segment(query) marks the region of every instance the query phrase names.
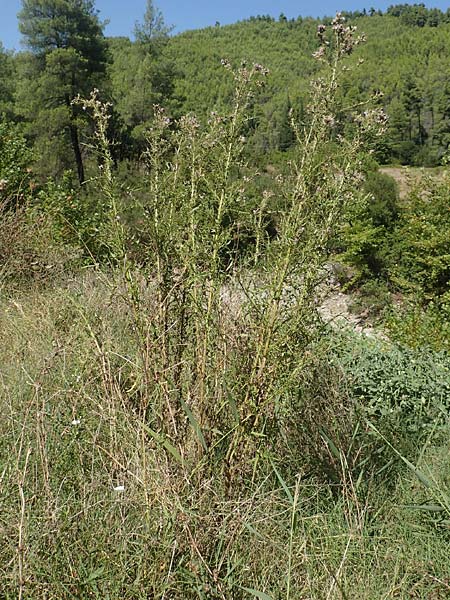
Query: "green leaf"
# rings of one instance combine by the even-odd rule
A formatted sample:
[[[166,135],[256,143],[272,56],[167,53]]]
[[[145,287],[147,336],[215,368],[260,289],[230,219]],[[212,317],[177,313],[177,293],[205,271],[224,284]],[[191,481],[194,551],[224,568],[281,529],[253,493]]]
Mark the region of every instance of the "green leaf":
[[[241,589],[251,594],[255,597],[260,599],[261,600],[273,600],[273,598],[265,593],[251,588],[241,587]]]
[[[183,466],[184,462],[179,452],[167,439],[164,435],[158,433],[153,430],[147,425],[143,423],[144,428],[155,441],[166,449],[175,459],[179,464]]]
[[[105,571],[105,567],[101,566],[90,574],[86,580],[83,582],[86,584],[90,583],[98,579],[102,576]]]
[[[202,446],[205,452],[208,452],[208,448],[202,431],[199,423],[187,403],[180,399],[184,410],[198,439]]]

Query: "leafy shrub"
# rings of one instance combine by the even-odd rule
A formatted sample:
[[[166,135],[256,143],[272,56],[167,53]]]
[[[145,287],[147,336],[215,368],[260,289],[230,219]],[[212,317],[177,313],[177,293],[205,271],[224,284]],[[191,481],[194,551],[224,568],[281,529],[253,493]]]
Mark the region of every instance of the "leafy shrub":
[[[23,204],[30,195],[32,190],[31,179],[31,164],[33,155],[25,139],[16,125],[9,123],[0,123],[0,210],[13,206]]]
[[[44,215],[53,222],[51,234],[55,243],[79,248],[81,257],[86,262],[108,262],[109,252],[105,244],[104,238],[100,233],[103,226],[105,216],[102,209],[102,202],[99,196],[98,189],[95,189],[95,181],[88,184],[82,189],[74,189],[71,184],[72,174],[69,172],[57,182],[49,179],[35,195],[32,205],[33,211],[37,214]]]
[[[398,430],[416,434],[427,433],[438,423],[446,422],[450,409],[450,358],[443,352],[435,352],[430,349],[414,349],[396,344],[384,343],[378,340],[352,336],[344,342],[339,351],[339,361],[350,379],[351,394],[358,400],[365,415],[379,423],[388,422],[395,423]]]
[[[449,292],[436,302],[431,302],[424,306],[418,300],[406,302],[403,306],[393,308],[386,313],[384,324],[392,340],[400,344],[413,348],[427,347],[435,351],[445,351],[450,352],[450,311]]]
[[[394,179],[388,175],[377,170],[373,170],[367,174],[363,189],[369,196],[367,208],[370,217],[375,227],[382,226],[390,230],[398,217],[399,208],[398,204],[399,198],[398,186]]]
[[[358,202],[350,206],[346,216],[347,221],[341,232],[339,242],[339,259],[356,270],[352,284],[358,284],[372,278],[378,278],[383,275],[386,269],[385,248],[389,238],[389,233],[396,223],[398,216],[398,190],[395,181],[390,177],[376,170],[369,170],[366,176]]]
[[[445,173],[438,177],[423,176],[416,184],[402,207],[399,223],[389,240],[389,246],[386,250],[386,256],[389,263],[389,277],[398,287],[419,292],[426,300],[449,292],[450,280],[450,218],[449,204],[450,194],[450,176]]]

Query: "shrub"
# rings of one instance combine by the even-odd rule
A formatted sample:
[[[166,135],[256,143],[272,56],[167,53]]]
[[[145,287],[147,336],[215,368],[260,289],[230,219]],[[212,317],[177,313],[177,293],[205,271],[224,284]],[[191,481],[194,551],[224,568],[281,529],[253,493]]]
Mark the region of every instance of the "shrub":
[[[338,244],[340,252],[338,256],[344,263],[356,269],[352,285],[359,285],[370,279],[385,277],[388,264],[386,260],[386,246],[388,245],[390,232],[396,225],[399,211],[397,185],[391,177],[375,170],[370,170],[366,175],[359,201],[349,208],[347,215],[347,222],[342,229]]]
[[[0,123],[0,206],[2,210],[23,204],[30,195],[32,190],[31,166],[33,155],[24,137],[20,132],[18,126],[10,123]]]
[[[340,363],[350,378],[350,386],[352,393],[358,400],[366,417],[380,423],[392,421],[399,430],[409,434],[426,435],[438,424],[447,423],[450,406],[450,358],[443,352],[436,352],[426,348],[414,349],[399,345],[368,338],[352,336],[340,349],[339,356]]]
[[[399,194],[397,184],[393,178],[381,172],[375,170],[368,173],[363,187],[364,191],[369,195],[368,204],[368,213],[375,227],[383,227],[388,230],[392,229],[398,217],[399,209]]]
[[[403,345],[413,348],[427,347],[435,351],[445,351],[450,352],[450,303],[447,299],[450,295],[447,293],[437,301],[428,303],[424,306],[419,299],[405,301],[403,305],[391,309],[385,316],[385,326],[391,339]]]
[[[450,181],[449,174],[444,172],[440,177],[423,177],[419,179],[402,207],[400,220],[390,239],[390,247],[386,254],[389,264],[390,278],[396,285],[405,290],[418,292],[425,300],[435,298],[449,291],[450,273],[450,239],[448,235],[450,228],[450,213],[449,209]]]

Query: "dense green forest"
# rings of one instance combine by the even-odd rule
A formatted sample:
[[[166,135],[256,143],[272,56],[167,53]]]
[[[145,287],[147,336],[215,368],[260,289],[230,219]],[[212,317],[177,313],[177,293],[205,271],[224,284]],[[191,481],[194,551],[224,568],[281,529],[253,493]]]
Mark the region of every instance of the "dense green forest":
[[[363,101],[371,92],[379,90],[383,93],[382,103],[390,118],[390,124],[384,145],[379,148],[380,161],[431,166],[439,163],[449,143],[449,58],[447,50],[450,32],[450,24],[443,14],[439,20],[421,24],[405,17],[409,12],[398,9],[389,9],[385,15],[376,14],[372,16],[349,15],[349,22],[366,34],[368,42],[354,60],[365,60],[364,69],[347,77],[343,90],[344,97],[354,102]],[[226,57],[236,62],[244,57],[261,63],[271,70],[271,77],[267,94],[255,108],[259,127],[258,143],[255,150],[265,152],[274,148],[285,150],[289,143],[284,132],[290,107],[301,112],[306,98],[308,81],[317,68],[312,55],[315,46],[318,21],[300,18],[294,21],[255,18],[235,25],[185,33],[172,39],[168,50],[168,54],[184,78],[177,81],[175,89],[183,100],[183,110],[203,110],[228,100],[230,92],[219,70],[220,57]]]
[[[449,597],[450,440],[450,13],[416,4],[344,13],[323,19],[256,16],[242,22],[173,35],[160,10],[149,0],[131,38],[107,38],[93,0],[23,0],[18,18],[25,49],[15,54],[0,48],[0,537],[0,598],[21,600],[68,599],[253,600],[413,598],[443,600]]]
[[[257,16],[230,26],[217,26],[172,36],[160,13],[152,6],[135,33],[134,42],[127,38],[105,38],[92,5],[88,3],[91,19],[78,23],[79,16],[72,16],[78,40],[67,38],[60,42],[51,38],[53,32],[35,32],[32,15],[25,10],[20,15],[21,29],[29,51],[12,55],[0,50],[1,88],[1,118],[24,124],[27,135],[35,142],[49,174],[74,165],[69,153],[63,151],[73,135],[63,116],[64,97],[71,99],[78,93],[84,94],[95,85],[114,105],[114,130],[110,133],[118,143],[120,156],[139,155],[142,132],[151,120],[154,104],[162,104],[173,117],[191,111],[203,116],[226,105],[232,94],[232,85],[220,65],[222,58],[237,62],[244,60],[262,64],[271,74],[264,93],[255,101],[252,128],[252,150],[256,156],[271,150],[287,150],[294,139],[289,126],[289,113],[291,109],[301,114],[308,95],[308,82],[319,67],[312,55],[316,45],[316,32],[319,21],[309,18],[286,19],[282,14],[278,20],[265,16]],[[390,118],[388,133],[378,149],[378,158],[381,162],[431,166],[439,165],[448,147],[450,131],[450,93],[448,48],[450,32],[450,14],[418,5],[398,5],[389,8],[385,13],[370,11],[344,14],[348,21],[366,35],[367,42],[353,61],[364,61],[364,68],[348,76],[341,92],[348,101],[364,101],[374,90],[382,93],[380,100]],[[69,119],[83,135],[83,121],[73,109]],[[60,97],[51,97],[56,88]],[[47,124],[43,129],[41,119]]]

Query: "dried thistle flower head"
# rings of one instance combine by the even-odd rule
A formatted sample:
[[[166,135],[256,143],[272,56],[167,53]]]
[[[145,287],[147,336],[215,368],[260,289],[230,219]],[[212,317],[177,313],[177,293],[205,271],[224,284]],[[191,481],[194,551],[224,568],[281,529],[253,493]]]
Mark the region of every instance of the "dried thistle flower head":
[[[326,26],[323,24],[319,24],[317,30],[317,36],[318,36],[321,43],[323,43],[325,36],[326,30]]]
[[[326,50],[324,46],[320,46],[318,50],[313,53],[312,56],[318,60],[322,60],[324,59],[326,54]]]
[[[187,130],[193,133],[194,132],[200,129],[200,124],[196,116],[192,114],[188,114],[183,116],[179,119],[179,123],[180,127],[184,130]]]
[[[339,57],[350,55],[356,46],[365,41],[364,35],[357,36],[356,33],[357,28],[354,26],[346,26],[345,19],[341,13],[337,13],[331,24],[331,28],[327,28],[323,23],[319,25],[317,31],[321,46],[313,55],[317,59],[323,61],[327,58],[327,48],[336,48]]]
[[[271,72],[267,68],[260,64],[257,63],[253,65],[253,67],[254,71],[260,73],[264,76],[266,76]]]

